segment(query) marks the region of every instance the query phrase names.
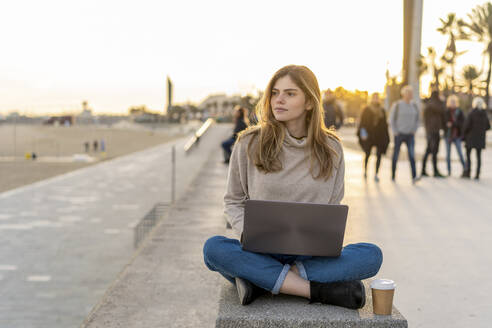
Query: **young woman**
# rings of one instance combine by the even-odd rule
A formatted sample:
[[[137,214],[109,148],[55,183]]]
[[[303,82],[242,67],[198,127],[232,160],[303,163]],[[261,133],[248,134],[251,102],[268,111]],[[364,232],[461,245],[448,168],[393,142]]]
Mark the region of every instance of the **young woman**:
[[[369,105],[363,109],[357,133],[359,139],[359,143],[364,151],[365,152],[364,169],[364,178],[367,178],[367,166],[371,151],[374,146],[376,147],[376,154],[377,158],[376,163],[375,177],[374,178],[377,183],[379,180],[378,175],[382,154],[385,154],[389,143],[389,136],[387,120],[385,111],[380,102],[378,93],[373,93]]]
[[[485,149],[486,143],[486,131],[490,129],[491,126],[485,110],[486,106],[485,101],[479,97],[475,97],[472,102],[472,110],[467,117],[464,126],[464,136],[466,144],[467,168],[462,177],[466,178],[470,178],[471,164],[471,150],[475,148],[477,161],[475,180],[479,180],[481,165],[481,153],[482,149]]]
[[[272,77],[257,108],[258,124],[241,134],[233,149],[229,169],[227,191],[224,198],[226,215],[238,237],[243,233],[244,203],[246,199],[289,201],[312,203],[339,204],[344,194],[344,157],[339,139],[325,127],[320,99],[320,90],[315,75],[305,66],[290,65],[282,68]],[[361,308],[365,302],[364,287],[360,280],[374,276],[382,264],[382,251],[375,245],[366,243],[352,244],[345,246],[340,257],[299,256],[280,254],[262,254],[242,250],[239,240],[216,236],[207,240],[204,246],[204,262],[209,269],[218,272],[237,287],[241,305],[249,304],[259,295],[267,291],[276,294],[282,293],[305,297],[311,301],[337,305],[352,308]]]
[[[234,124],[234,128],[233,135],[228,139],[222,142],[221,147],[222,145],[224,156],[224,163],[229,163],[231,154],[231,148],[235,142],[239,133],[247,128],[249,122],[247,112],[248,114],[248,109],[238,106],[236,106],[234,110],[234,118],[233,116]]]
[[[446,156],[448,177],[451,175],[451,145],[454,144],[456,148],[462,167],[462,172],[466,172],[466,166],[462,152],[461,140],[462,140],[464,122],[465,118],[463,112],[459,107],[459,99],[456,95],[452,95],[447,98],[446,106],[447,108],[445,116],[446,126],[445,134],[446,148]]]

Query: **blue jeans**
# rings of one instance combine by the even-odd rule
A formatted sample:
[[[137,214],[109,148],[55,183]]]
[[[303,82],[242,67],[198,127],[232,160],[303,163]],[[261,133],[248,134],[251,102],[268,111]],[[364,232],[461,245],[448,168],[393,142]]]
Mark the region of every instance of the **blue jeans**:
[[[463,155],[462,150],[461,143],[461,139],[458,138],[453,140],[446,139],[446,157],[448,173],[450,176],[451,172],[451,144],[454,144],[457,150],[459,158],[463,168],[463,171],[466,171],[466,166]]]
[[[392,162],[392,179],[396,178],[395,177],[396,171],[396,166],[398,159],[399,154],[401,145],[404,141],[407,147],[409,160],[411,166],[412,178],[416,178],[416,169],[415,160],[414,147],[415,145],[414,134],[399,134],[394,137],[394,146]]]
[[[228,163],[232,152],[232,146],[233,146],[235,142],[235,138],[232,137],[222,142],[221,147],[222,145],[224,156],[224,161]]]
[[[344,247],[339,257],[304,256],[293,255],[266,254],[244,251],[239,241],[221,236],[214,236],[207,240],[203,248],[205,265],[211,270],[218,272],[233,284],[236,276],[247,280],[257,286],[270,291],[274,294],[278,294],[291,265],[296,264],[301,277],[309,281],[326,282],[357,280],[369,278],[377,274],[383,259],[381,250],[375,245],[367,243],[350,244]]]

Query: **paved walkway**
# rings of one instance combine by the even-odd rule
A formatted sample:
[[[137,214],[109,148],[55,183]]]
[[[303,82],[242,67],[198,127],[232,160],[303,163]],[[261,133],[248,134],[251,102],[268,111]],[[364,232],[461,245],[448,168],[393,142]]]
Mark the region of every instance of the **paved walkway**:
[[[384,251],[384,262],[378,277],[393,278],[398,284],[395,300],[397,307],[408,320],[411,327],[488,327],[492,321],[491,302],[492,283],[488,278],[492,262],[492,256],[488,250],[492,227],[490,223],[492,204],[489,200],[492,188],[492,155],[490,151],[484,153],[483,177],[480,182],[464,180],[454,177],[441,180],[427,178],[415,185],[411,185],[409,163],[401,160],[396,183],[390,181],[390,161],[383,159],[381,180],[378,184],[371,179],[362,180],[362,152],[346,149],[346,196],[343,202],[350,206],[345,243],[365,241],[378,244]],[[188,198],[181,203],[155,232],[153,239],[144,246],[141,253],[119,278],[114,287],[91,315],[84,327],[158,327],[162,326],[183,327],[213,327],[217,309],[218,287],[222,278],[217,274],[208,271],[202,261],[202,244],[209,236],[225,233],[222,215],[222,197],[225,186],[226,171],[216,158],[212,157],[194,184]]]
[[[227,167],[212,153],[203,169],[192,184],[185,197],[171,211],[142,246],[139,253],[118,278],[111,289],[82,326],[86,328],[107,328],[126,327],[130,328],[173,327],[214,327],[217,314],[221,277],[209,271],[203,263],[203,245],[207,238],[213,235],[226,233],[222,203],[226,183]]]
[[[153,148],[81,169],[70,173],[0,194],[0,286],[1,290],[0,313],[0,327],[17,328],[57,328],[78,327],[134,253],[133,243],[134,227],[157,202],[168,202],[170,198],[170,153],[172,144],[168,143]],[[219,158],[223,155],[217,148],[217,142],[230,134],[231,125],[216,125],[202,139],[198,148],[185,157],[182,149],[186,139],[177,140],[177,198],[184,196],[184,192],[199,172],[212,152]]]
[[[379,277],[393,278],[398,285],[394,302],[412,327],[488,327],[492,321],[491,302],[492,282],[488,278],[492,263],[492,255],[488,249],[492,234],[491,216],[492,210],[492,151],[484,151],[482,179],[478,182],[453,177],[441,180],[427,178],[412,186],[408,161],[400,161],[396,184],[390,181],[390,162],[385,158],[382,163],[381,182],[377,183],[370,178],[365,182],[362,178],[362,152],[346,149],[346,196],[343,202],[350,206],[345,243],[364,241],[376,243],[384,250],[384,261]],[[132,172],[132,162],[118,167],[109,167],[99,172],[94,180],[74,180],[75,190],[96,186],[94,193],[102,202],[111,194],[120,194],[114,207],[102,214],[92,213],[84,208],[99,201],[69,189],[63,184],[54,184],[42,194],[27,191],[21,198],[12,196],[7,203],[0,195],[1,224],[10,224],[14,210],[21,211],[22,217],[16,218],[16,224],[27,223],[30,228],[23,230],[3,230],[0,250],[3,297],[0,307],[0,326],[19,327],[71,327],[64,319],[70,308],[89,309],[102,295],[109,281],[131,257],[131,233],[121,229],[143,215],[160,196],[146,203],[146,198],[154,193],[165,194],[165,188],[152,192],[151,188],[159,178],[149,170],[160,170],[160,165],[142,168],[140,182],[124,183],[114,175],[120,171]],[[209,236],[225,233],[222,212],[222,198],[226,181],[226,169],[216,155],[218,149],[216,140],[209,148],[203,147],[202,159],[206,164],[199,175],[195,174],[192,187],[147,241],[139,254],[124,271],[84,325],[88,327],[213,327],[215,318],[221,277],[207,270],[202,262],[202,244]],[[62,212],[47,207],[42,200],[57,198],[64,204]],[[119,229],[119,235],[104,233],[104,229]],[[52,308],[55,303],[58,315],[47,318]],[[100,180],[106,175],[114,177],[110,184]],[[43,221],[39,220],[33,210],[45,213]],[[107,251],[116,250],[120,257],[107,256]],[[460,172],[458,161],[453,163],[455,175]],[[137,166],[147,164],[150,159],[139,162]],[[76,246],[83,244],[88,248],[79,250]],[[116,269],[106,268],[109,261]],[[17,271],[7,271],[13,266],[17,266]],[[153,151],[145,156],[158,156]],[[375,161],[370,161],[371,173]],[[52,280],[43,282],[49,274]],[[83,215],[91,219],[78,219]],[[75,291],[68,290],[75,284]]]
[[[395,304],[408,321],[410,327],[489,327],[492,320],[492,298],[492,281],[488,278],[492,265],[492,254],[489,250],[492,239],[492,149],[487,149],[482,156],[482,176],[479,182],[457,178],[462,171],[458,160],[452,162],[453,177],[444,179],[426,178],[414,185],[410,184],[410,167],[408,161],[399,161],[396,184],[390,181],[391,163],[390,159],[383,159],[381,169],[381,183],[373,181],[375,158],[370,161],[368,181],[364,182],[362,175],[362,151],[346,151],[347,172],[346,181],[346,196],[343,201],[350,206],[346,242],[367,241],[377,243],[383,250],[385,260],[378,276],[394,279],[398,285],[395,297]],[[439,164],[441,172],[446,172],[445,164],[443,160]],[[417,149],[423,150],[423,145],[417,144]],[[472,152],[472,161],[476,163]]]

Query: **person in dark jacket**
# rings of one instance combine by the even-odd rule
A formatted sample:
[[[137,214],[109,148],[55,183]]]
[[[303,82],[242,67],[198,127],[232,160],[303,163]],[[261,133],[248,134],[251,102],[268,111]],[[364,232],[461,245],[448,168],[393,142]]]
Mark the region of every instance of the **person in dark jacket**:
[[[491,126],[485,110],[486,106],[485,101],[479,97],[474,97],[472,104],[472,110],[468,115],[465,121],[464,128],[464,137],[466,145],[467,162],[466,169],[462,177],[466,178],[470,178],[471,165],[471,161],[470,157],[472,148],[476,150],[477,163],[475,179],[479,179],[481,164],[481,150],[486,148],[486,131],[490,129]]]
[[[432,155],[432,160],[434,177],[444,177],[439,171],[437,167],[437,154],[439,149],[440,137],[440,130],[445,128],[444,119],[445,110],[444,103],[439,98],[439,91],[433,91],[424,109],[423,118],[426,133],[427,147],[423,159],[421,176],[423,177],[428,176],[426,169],[426,165],[429,155]]]
[[[324,93],[323,110],[324,108],[324,118],[326,127],[331,128],[333,127],[338,130],[343,124],[344,118],[343,112],[340,107],[336,102],[335,94],[329,89]]]
[[[385,154],[389,143],[389,136],[388,127],[385,110],[381,105],[378,93],[373,93],[370,104],[362,110],[359,126],[357,130],[357,137],[358,135],[360,145],[365,153],[364,166],[364,178],[367,178],[367,164],[373,147],[376,147],[376,154],[377,158],[376,162],[375,181],[379,181],[378,175],[382,154]]]
[[[451,174],[451,145],[454,144],[456,148],[460,161],[462,165],[463,173],[466,169],[466,164],[463,156],[461,142],[462,141],[463,129],[465,119],[463,111],[459,107],[459,98],[455,95],[450,95],[447,100],[447,108],[445,112],[445,116],[446,128],[444,137],[446,142],[446,156],[448,176],[452,175]]]
[[[222,146],[224,155],[224,163],[229,163],[230,155],[231,157],[232,148],[237,138],[238,133],[246,129],[249,123],[248,116],[248,110],[245,108],[240,106],[236,106],[234,110],[234,123],[235,127],[232,136],[226,140],[222,142]]]

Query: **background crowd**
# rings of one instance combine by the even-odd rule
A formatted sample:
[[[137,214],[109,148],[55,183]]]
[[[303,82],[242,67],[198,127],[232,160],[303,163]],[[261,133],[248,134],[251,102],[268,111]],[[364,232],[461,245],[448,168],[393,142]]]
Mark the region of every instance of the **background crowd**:
[[[421,106],[413,100],[413,91],[411,86],[404,86],[401,90],[401,99],[393,103],[388,112],[384,107],[378,93],[372,94],[368,103],[362,110],[358,121],[356,133],[361,147],[365,154],[363,164],[364,178],[367,178],[367,168],[371,154],[375,148],[376,162],[374,180],[378,182],[382,156],[388,151],[392,134],[393,146],[391,172],[392,181],[395,181],[400,150],[403,143],[406,145],[413,183],[431,175],[427,170],[427,162],[430,157],[432,165],[432,176],[436,178],[443,178],[451,175],[451,154],[454,147],[462,167],[461,178],[472,178],[472,150],[475,151],[476,163],[473,178],[479,181],[481,168],[481,154],[486,145],[486,131],[490,129],[490,124],[486,111],[487,106],[481,97],[474,97],[467,115],[460,105],[460,100],[454,93],[445,97],[437,91],[433,91],[428,99],[424,99]],[[323,105],[325,124],[328,128],[338,129],[344,124],[344,113],[333,92],[329,89],[323,93]],[[249,113],[247,108],[236,106],[234,113],[234,129],[231,137],[222,142],[225,163],[228,163],[232,147],[239,133],[251,123],[255,122],[253,113]],[[418,176],[415,154],[415,135],[420,125],[424,126],[426,138],[426,148],[422,160],[420,173]],[[445,141],[447,175],[438,170],[438,153],[441,139]]]
[[[357,134],[361,146],[365,153],[364,168],[364,177],[367,177],[367,164],[372,148],[376,148],[377,159],[376,166],[375,180],[379,181],[378,175],[381,155],[385,153],[389,144],[389,130],[390,128],[394,139],[392,159],[392,180],[395,181],[397,165],[401,146],[404,142],[407,147],[413,182],[417,182],[420,178],[429,176],[426,168],[429,156],[431,157],[434,177],[439,178],[446,177],[437,169],[439,146],[441,138],[445,139],[446,151],[447,177],[451,175],[451,151],[453,144],[456,149],[462,168],[461,178],[470,178],[472,165],[471,152],[475,149],[476,157],[476,168],[474,177],[477,181],[480,177],[481,161],[481,152],[486,146],[486,131],[490,129],[490,124],[486,111],[486,105],[482,97],[474,97],[471,108],[466,116],[459,105],[459,98],[453,94],[444,99],[437,90],[432,92],[430,98],[425,100],[421,111],[417,103],[413,101],[413,89],[409,86],[404,86],[401,92],[401,99],[395,102],[390,109],[388,122],[385,110],[382,106],[377,93],[372,96],[370,104],[363,109],[358,125]],[[427,146],[422,160],[421,173],[417,177],[415,154],[415,134],[421,123],[425,129]],[[466,162],[463,157],[462,140],[465,144],[466,154]]]

